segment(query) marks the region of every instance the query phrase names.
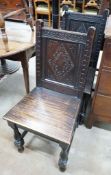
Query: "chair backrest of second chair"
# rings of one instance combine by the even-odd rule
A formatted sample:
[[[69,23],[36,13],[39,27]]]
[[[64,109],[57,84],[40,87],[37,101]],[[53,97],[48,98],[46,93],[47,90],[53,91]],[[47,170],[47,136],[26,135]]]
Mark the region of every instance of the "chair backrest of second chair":
[[[35,11],[36,9],[38,14],[41,10],[41,14],[42,13],[46,11],[46,13],[51,13],[51,11],[50,0],[34,0],[34,3]],[[45,11],[45,9],[46,9],[46,10]]]
[[[37,86],[42,86],[46,88],[54,90],[62,93],[75,95],[80,96],[84,89],[86,78],[87,71],[89,63],[91,52],[93,41],[95,31],[94,28],[90,28],[88,32],[88,34],[83,34],[76,32],[71,32],[63,30],[50,29],[48,28],[42,27],[43,23],[38,20],[36,26],[37,33],[36,40],[37,41],[36,46],[36,62]]]
[[[103,45],[104,31],[106,22],[109,12],[108,10],[105,10],[103,14],[104,15],[89,15],[85,14],[77,13],[66,12],[63,18],[62,24],[61,28],[66,30],[79,32],[83,33],[87,33],[89,27],[94,26],[96,29],[96,33],[94,41],[93,50],[92,48],[91,62],[91,66],[95,68],[96,68],[97,60],[98,60],[99,52],[101,49],[102,43]]]

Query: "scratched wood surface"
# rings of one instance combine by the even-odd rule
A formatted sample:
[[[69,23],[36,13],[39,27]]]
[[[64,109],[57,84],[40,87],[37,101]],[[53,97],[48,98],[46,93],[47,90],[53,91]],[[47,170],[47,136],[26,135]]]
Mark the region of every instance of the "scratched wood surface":
[[[62,94],[43,88],[37,88],[32,91],[30,95],[28,95],[6,115],[5,119],[9,121],[14,122],[13,121],[21,126],[26,127],[42,134],[57,140],[64,142],[68,144],[70,143],[73,129],[75,121],[75,119],[78,113],[79,108],[78,107],[80,104],[80,100],[76,98],[73,96]]]

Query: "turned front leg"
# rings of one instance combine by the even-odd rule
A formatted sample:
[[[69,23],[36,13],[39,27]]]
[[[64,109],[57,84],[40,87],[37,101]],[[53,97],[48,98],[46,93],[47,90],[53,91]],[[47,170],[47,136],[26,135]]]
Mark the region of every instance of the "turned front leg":
[[[62,147],[62,151],[61,151],[59,160],[58,164],[61,171],[65,171],[66,169],[68,158],[69,151],[70,149],[70,145],[62,144],[60,144],[61,149]]]
[[[15,142],[14,142],[16,147],[17,147],[19,152],[23,152],[24,150],[24,146],[23,148],[24,142],[24,140],[21,134],[18,129],[17,125],[13,123],[9,122],[8,121],[8,125],[13,129],[14,133]]]

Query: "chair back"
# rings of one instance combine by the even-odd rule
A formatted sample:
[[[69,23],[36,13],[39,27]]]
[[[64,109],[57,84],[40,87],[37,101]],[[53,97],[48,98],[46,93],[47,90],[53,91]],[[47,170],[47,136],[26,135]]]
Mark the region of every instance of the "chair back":
[[[34,0],[35,15],[35,19],[38,19],[38,15],[47,15],[48,17],[48,25],[50,28],[51,24],[51,14],[52,12],[51,7],[50,0]]]
[[[38,20],[36,24],[36,74],[36,78],[37,86],[40,86],[57,91],[62,93],[74,95],[79,97],[82,95],[84,88],[86,80],[87,69],[88,69],[90,58],[92,47],[95,30],[95,28],[89,28],[88,32],[87,34],[83,34],[78,32],[72,32],[63,30],[51,29],[44,27],[43,28],[43,23]]]
[[[61,7],[62,6],[66,5],[70,7],[70,5],[73,9],[74,11],[75,9],[75,2],[76,4],[75,0],[61,0],[60,3]]]
[[[34,0],[34,4],[35,10],[38,5],[38,3],[42,3],[47,4],[47,8],[49,9],[49,13],[51,11],[50,2],[50,0]]]
[[[89,28],[89,27],[94,26],[96,28],[96,32],[95,36],[94,43],[91,56],[91,60],[90,65],[95,68],[96,68],[98,58],[99,54],[99,52],[101,49],[103,42],[104,35],[104,31],[106,23],[106,22],[109,12],[108,10],[105,10],[103,14],[104,15],[90,15],[78,13],[70,12],[66,12],[63,18],[62,23],[62,29],[84,33],[87,33]]]

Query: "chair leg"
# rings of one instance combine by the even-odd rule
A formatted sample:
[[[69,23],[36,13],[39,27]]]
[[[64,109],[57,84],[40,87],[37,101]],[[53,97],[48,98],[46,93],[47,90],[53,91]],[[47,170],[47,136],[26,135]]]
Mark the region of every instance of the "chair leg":
[[[28,62],[26,58],[24,57],[25,58],[21,60],[22,67],[23,69],[24,79],[25,83],[26,93],[28,94],[30,90],[29,87],[29,75]]]
[[[49,13],[48,18],[48,26],[51,27],[51,15]]]
[[[35,11],[35,20],[39,19],[38,18],[38,15]]]
[[[81,126],[82,123],[83,125],[86,119],[86,113],[88,112],[86,112],[88,105],[89,102],[91,98],[91,95],[84,93],[83,97],[82,106],[81,104],[81,109],[79,117],[79,121],[78,121]]]
[[[95,121],[94,115],[92,114],[90,114],[88,118],[86,123],[86,127],[89,129],[91,129]]]
[[[61,154],[60,152],[60,157],[58,162],[59,168],[61,171],[65,171],[66,169],[68,158],[68,156],[70,149],[73,139],[75,131],[77,127],[77,120],[75,124],[76,125],[74,125],[72,137],[71,141],[69,145],[67,144],[59,144],[62,149]]]
[[[69,151],[70,149],[70,145],[62,144],[60,144],[60,145],[62,149],[61,153],[60,154],[59,163],[58,161],[59,168],[61,171],[65,171],[66,169],[68,158]]]
[[[85,1],[83,0],[82,5],[82,13],[84,13],[85,3]]]
[[[14,133],[15,142],[14,143],[17,148],[18,148],[18,152],[22,153],[24,150],[24,146],[23,148],[24,142],[24,140],[21,134],[18,129],[17,125],[13,123],[9,122],[8,121],[8,125],[13,129]]]

